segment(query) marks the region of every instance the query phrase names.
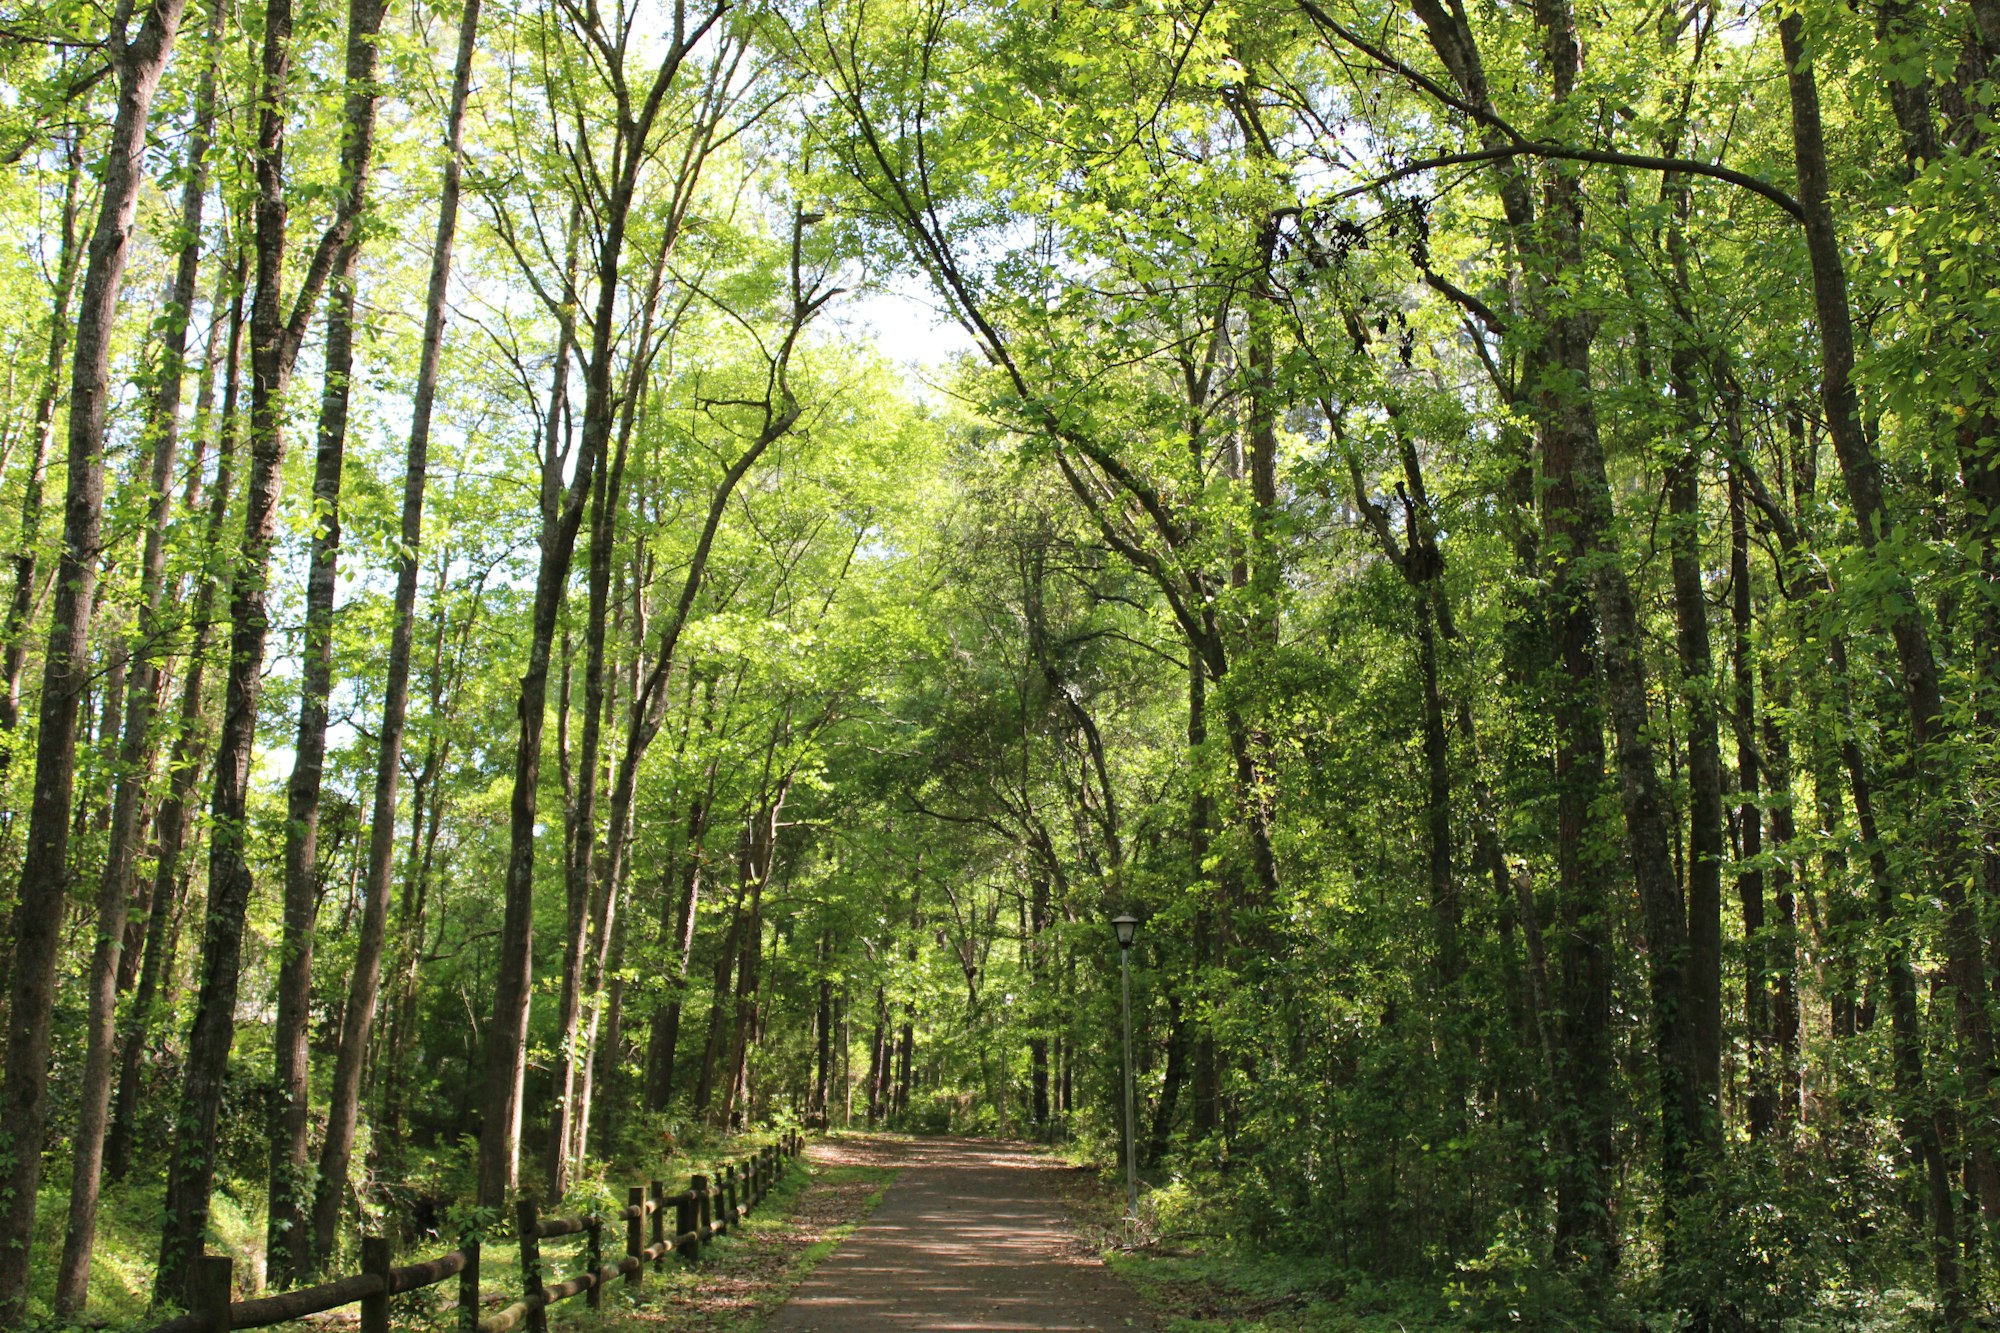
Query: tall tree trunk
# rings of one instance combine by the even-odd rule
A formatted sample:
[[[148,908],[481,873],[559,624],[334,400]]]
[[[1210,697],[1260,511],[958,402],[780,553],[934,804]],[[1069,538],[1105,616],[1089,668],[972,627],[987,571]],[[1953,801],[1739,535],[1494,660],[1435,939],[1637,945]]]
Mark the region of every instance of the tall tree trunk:
[[[365,1061],[379,993],[380,966],[394,852],[397,791],[407,714],[409,670],[421,549],[429,438],[436,393],[461,186],[464,120],[482,0],[464,0],[446,131],[446,152],[425,309],[425,326],[405,462],[396,588],[372,803],[364,887],[364,918],[345,1006],[313,1207],[310,1269],[317,1271],[332,1253],[353,1146]]]
[[[620,327],[621,262],[641,171],[652,158],[649,147],[659,111],[689,57],[721,18],[726,7],[719,3],[702,12],[679,14],[649,85],[635,98],[621,66],[630,30],[621,28],[607,84],[618,106],[610,172],[587,173],[596,184],[592,207],[594,297],[584,352],[585,386],[581,437],[575,460],[559,459],[551,445],[546,458],[542,487],[543,530],[528,669],[522,679],[501,951],[493,1021],[488,1027],[478,1202],[497,1207],[512,1183],[518,1151],[519,1091],[525,1067],[526,1018],[532,969],[532,909],[536,811],[549,653],[568,578],[577,533],[616,427],[613,350]],[[615,49],[597,9],[576,15],[600,49]],[[571,461],[572,479],[558,513],[561,462]],[[583,199],[573,205],[571,234],[578,232]],[[562,314],[567,333],[573,316]]]
[[[306,590],[302,678],[294,766],[287,786],[283,918],[274,1039],[274,1083],[268,1115],[270,1153],[266,1259],[267,1281],[277,1287],[315,1270],[306,1209],[313,1192],[309,1171],[309,1056],[307,1044],[319,875],[318,838],[333,665],[333,613],[340,539],[340,497],[348,423],[359,266],[377,106],[377,39],[388,0],[359,0],[351,5],[346,50],[341,214],[355,221],[337,249],[329,279],[324,371],[312,492],[313,532]],[[365,925],[356,972],[371,961]],[[373,954],[379,958],[379,924]]]
[[[808,1103],[808,1122],[824,1127],[831,1122],[829,1112],[832,1071],[833,984],[828,972],[832,959],[832,941],[830,935],[823,930],[815,944],[815,956],[819,975],[816,981],[813,1042],[813,1078]]]
[[[606,942],[595,964],[591,990],[596,997],[585,1042],[586,1061],[573,1158],[580,1168],[587,1156],[589,1134],[596,1108],[602,1107],[601,1136],[615,1143],[618,1111],[623,1107],[623,1099],[609,1094],[616,1093],[625,1061],[623,1021],[624,966],[630,902],[611,904],[609,919],[600,921],[600,938]]]
[[[872,1130],[882,1117],[882,1091],[887,1063],[887,1054],[884,1044],[886,1035],[887,1007],[885,988],[878,983],[875,994],[875,1016],[870,1045],[870,1058],[867,1079],[867,1124]]]
[[[205,1238],[215,1166],[216,1130],[234,1030],[243,934],[253,879],[246,851],[250,771],[268,630],[269,569],[282,482],[285,394],[303,335],[338,252],[354,226],[354,217],[340,209],[310,259],[287,318],[283,300],[286,236],[284,142],[290,99],[292,0],[272,0],[266,9],[256,147],[254,152],[255,284],[250,317],[251,356],[250,464],[240,556],[230,583],[231,640],[223,720],[216,754],[211,809],[208,907],[203,939],[200,994],[190,1034],[167,1186],[166,1217],[153,1291],[155,1303],[186,1298],[186,1278]],[[372,0],[355,0],[356,11]]]
[[[1221,1084],[1216,1042],[1212,1024],[1203,1022],[1196,1031],[1192,1076],[1191,1136],[1198,1141],[1208,1138],[1220,1125]],[[1210,833],[1213,826],[1213,799],[1203,784],[1198,767],[1192,761],[1184,767],[1188,787],[1187,834],[1190,883],[1206,889],[1211,875],[1207,866]],[[1186,744],[1190,761],[1207,743],[1207,678],[1204,664],[1191,639],[1187,642],[1188,654]],[[1203,891],[1192,928],[1193,967],[1198,984],[1220,955],[1213,892]]]
[[[745,852],[739,859],[739,876],[735,900],[731,908],[728,926],[715,961],[709,1021],[693,1101],[693,1111],[697,1117],[706,1117],[713,1099],[719,1063],[724,1053],[733,993],[732,984],[740,951],[745,918],[745,903],[750,889],[751,875],[747,868],[751,834],[746,827],[742,842]]]
[[[576,1107],[579,1027],[594,870],[599,846],[597,820],[604,718],[607,706],[606,644],[617,521],[623,506],[624,443],[621,439],[616,456],[599,473],[592,490],[589,531],[583,720],[576,770],[577,793],[571,819],[572,837],[564,872],[565,928],[555,1047],[554,1095],[550,1106],[545,1168],[548,1196],[560,1199],[566,1190]]]
[[[719,1125],[732,1130],[742,1130],[748,1118],[748,1069],[751,1050],[756,1037],[756,1019],[762,975],[763,947],[763,892],[769,872],[768,859],[751,892],[742,933],[734,1000],[734,1015],[729,1046],[728,1080],[717,1118]]]
[[[139,602],[106,856],[98,897],[97,934],[90,971],[85,1065],[73,1149],[68,1222],[53,1304],[59,1318],[79,1315],[87,1301],[89,1264],[94,1246],[104,1145],[114,1078],[117,1000],[144,794],[150,783],[154,748],[153,717],[161,682],[157,652],[166,629],[160,614],[178,443],[188,324],[197,295],[210,142],[214,118],[220,33],[228,11],[227,0],[214,0],[205,43],[209,54],[196,95],[194,120],[185,150],[186,176],[181,203],[180,251],[164,314],[156,376],[147,417],[147,436],[152,450],[148,522],[141,563]]]
[[[117,82],[117,107],[103,169],[103,194],[89,245],[77,315],[70,386],[64,535],[44,664],[33,793],[13,929],[14,953],[4,1076],[0,1076],[0,1160],[6,1161],[5,1210],[0,1216],[0,1328],[18,1323],[24,1306],[46,1125],[52,1015],[61,920],[66,894],[79,703],[88,680],[90,632],[101,552],[106,418],[110,398],[109,359],[117,306],[133,230],[151,102],[177,33],[184,0],[152,0],[136,35],[123,30],[131,11],[119,8],[109,45]]]
[[[1741,801],[1737,813],[1743,867],[1736,874],[1744,934],[1744,999],[1749,1071],[1749,1128],[1752,1139],[1765,1140],[1778,1127],[1776,1071],[1772,1035],[1772,1007],[1762,841],[1761,777],[1756,730],[1755,668],[1751,659],[1752,599],[1747,519],[1740,475],[1732,468],[1728,488],[1730,530],[1732,714],[1737,752],[1737,786]]]
[[[1955,1196],[1938,1108],[1926,1082],[1917,979],[1911,963],[1910,948],[1896,906],[1898,888],[1883,845],[1873,805],[1873,782],[1852,725],[1843,725],[1840,734],[1840,754],[1847,773],[1861,845],[1865,848],[1875,903],[1876,923],[1883,941],[1883,965],[1890,1006],[1892,1071],[1898,1125],[1907,1149],[1924,1168],[1933,1268],[1948,1326],[1962,1327],[1965,1301],[1959,1258]],[[1828,639],[1829,657],[1839,689],[1852,679],[1845,643],[1837,633]],[[1850,711],[1843,699],[1841,713]]]
[[[167,765],[168,789],[155,821],[156,860],[145,932],[144,959],[120,1059],[117,1095],[106,1150],[105,1170],[114,1180],[123,1178],[132,1165],[139,1102],[141,1062],[168,1005],[161,1003],[171,953],[170,922],[175,931],[185,878],[182,873],[189,807],[201,775],[207,739],[201,715],[209,652],[214,635],[213,613],[223,579],[220,553],[230,507],[241,440],[239,408],[248,248],[238,243],[225,288],[229,309],[222,406],[217,431],[217,474],[210,491],[191,611],[193,629],[181,685],[178,715]]]
[[[1686,440],[1666,479],[1670,519],[1670,565],[1687,750],[1689,799],[1686,907],[1687,954],[1686,971],[1687,1021],[1700,1100],[1712,1116],[1719,1115],[1723,1038],[1721,996],[1721,879],[1725,857],[1723,781],[1716,688],[1701,551],[1703,531],[1699,479],[1701,460],[1693,442],[1699,426],[1694,409],[1693,351],[1678,337],[1670,359],[1677,423]]]
[[[543,532],[531,626],[529,659],[521,681],[517,710],[518,734],[510,809],[510,846],[492,1023],[487,1028],[477,1200],[485,1207],[499,1207],[516,1182],[526,1035],[532,975],[533,882],[542,739],[547,705],[549,661],[577,533],[594,466],[587,447],[558,449],[566,411],[572,326],[565,322],[559,339],[549,402],[542,483]],[[560,489],[560,468],[565,455],[578,453],[567,494]]]
[[[33,607],[40,566],[39,549],[44,507],[47,466],[54,439],[55,414],[61,398],[72,327],[70,306],[84,253],[78,234],[86,177],[80,134],[72,134],[67,142],[68,170],[65,183],[46,358],[31,415],[30,433],[34,443],[22,494],[18,549],[13,553],[14,582],[4,624],[4,649],[0,649],[4,682],[0,684],[0,732],[10,736],[18,730],[21,677],[25,669],[30,633],[28,622]],[[0,776],[4,776],[12,756],[12,746],[0,748]]]
[[[647,1110],[657,1112],[666,1108],[673,1096],[678,1041],[696,922],[696,910],[702,881],[708,801],[705,797],[690,803],[677,907],[672,911],[671,968],[668,998],[655,1015],[649,1031]],[[669,923],[665,909],[660,923],[663,938]]]
[[[1862,547],[1876,565],[1880,582],[1874,603],[1881,608],[1896,652],[1910,732],[1910,764],[1913,788],[1942,822],[1934,841],[1941,850],[1931,878],[1945,909],[1943,941],[1958,1037],[1965,1050],[1968,1133],[1993,1162],[1995,1047],[1979,908],[1965,886],[1975,881],[1964,834],[1967,820],[1952,775],[1951,737],[1932,643],[1919,598],[1902,560],[1903,536],[1883,493],[1883,468],[1864,427],[1853,374],[1855,355],[1846,273],[1831,203],[1819,94],[1801,14],[1788,13],[1778,23],[1786,68],[1798,184],[1820,347],[1822,408]],[[1948,1320],[1962,1317],[1963,1294],[1954,1285],[1941,1288]]]

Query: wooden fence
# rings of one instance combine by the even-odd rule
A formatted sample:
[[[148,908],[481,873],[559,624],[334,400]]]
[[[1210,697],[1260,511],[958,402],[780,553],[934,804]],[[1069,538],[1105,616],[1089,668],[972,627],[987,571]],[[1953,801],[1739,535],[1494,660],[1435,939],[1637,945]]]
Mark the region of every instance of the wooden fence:
[[[566,1218],[541,1216],[531,1195],[521,1197],[516,1217],[521,1256],[522,1297],[491,1314],[481,1315],[479,1240],[423,1263],[391,1268],[389,1240],[375,1235],[362,1238],[362,1273],[271,1296],[231,1302],[233,1271],[229,1257],[205,1255],[195,1259],[189,1313],[154,1326],[148,1333],[217,1333],[270,1326],[359,1303],[361,1333],[389,1333],[389,1298],[457,1278],[458,1333],[506,1333],[525,1326],[529,1333],[545,1333],[547,1307],[581,1293],[591,1308],[600,1307],[604,1287],[621,1278],[628,1287],[638,1287],[649,1267],[657,1271],[675,1251],[692,1264],[709,1241],[734,1229],[768,1193],[803,1149],[802,1136],[794,1132],[749,1157],[724,1165],[719,1176],[692,1175],[689,1188],[669,1196],[660,1181],[629,1188],[626,1207],[616,1213]],[[584,1236],[583,1270],[553,1286],[544,1285],[540,1242],[574,1235]],[[623,1222],[624,1255],[608,1265],[604,1255],[604,1228]],[[673,1213],[673,1233],[666,1232],[668,1209]]]

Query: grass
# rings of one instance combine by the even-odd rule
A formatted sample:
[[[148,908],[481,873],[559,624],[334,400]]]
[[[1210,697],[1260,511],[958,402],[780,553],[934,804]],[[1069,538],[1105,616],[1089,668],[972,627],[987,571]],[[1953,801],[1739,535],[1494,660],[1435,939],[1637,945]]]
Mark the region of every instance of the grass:
[[[164,1188],[158,1179],[136,1177],[104,1188],[89,1280],[89,1304],[76,1326],[93,1329],[146,1329],[158,1320],[149,1303],[160,1236]],[[208,1250],[234,1260],[238,1299],[259,1294],[265,1255],[265,1203],[262,1188],[219,1179],[212,1201]],[[63,1238],[69,1172],[53,1162],[44,1174],[31,1257],[28,1326],[54,1329],[50,1307]],[[392,1315],[396,1328],[449,1328],[455,1315],[456,1280],[398,1298]],[[520,1294],[519,1247],[511,1238],[495,1237],[483,1249],[481,1272],[483,1293],[511,1300]],[[795,1161],[741,1230],[747,1235],[771,1224],[809,1184],[810,1169]],[[674,1159],[654,1171],[674,1189],[711,1154],[738,1159],[772,1139],[767,1135],[744,1137],[706,1151],[700,1159]],[[612,1210],[623,1207],[624,1169],[613,1167],[606,1182],[584,1182],[561,1207],[547,1210],[567,1217],[581,1213],[593,1192]],[[582,1269],[585,1240],[580,1235],[543,1243],[544,1280],[556,1282]],[[398,1251],[398,1264],[433,1258],[453,1247],[449,1238],[425,1237]],[[623,1253],[623,1222],[606,1223],[603,1240],[607,1261]],[[356,1307],[349,1307],[298,1329],[357,1321]],[[349,1254],[334,1261],[332,1277],[356,1271],[358,1263]],[[727,1237],[711,1248],[720,1253],[741,1242]],[[583,1311],[584,1299],[577,1298],[556,1309]],[[676,1276],[685,1264],[670,1258],[666,1274]],[[657,1290],[660,1281],[648,1273],[645,1287]],[[607,1292],[607,1308],[620,1297]],[[618,1185],[613,1203],[608,1183]]]

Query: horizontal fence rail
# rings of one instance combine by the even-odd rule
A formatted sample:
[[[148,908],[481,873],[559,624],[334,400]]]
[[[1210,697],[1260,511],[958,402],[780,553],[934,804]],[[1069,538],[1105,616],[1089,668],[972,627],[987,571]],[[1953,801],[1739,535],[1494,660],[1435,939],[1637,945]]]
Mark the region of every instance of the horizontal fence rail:
[[[525,1326],[532,1333],[545,1333],[547,1307],[582,1293],[591,1309],[600,1307],[604,1287],[622,1278],[627,1287],[638,1287],[649,1268],[658,1272],[672,1253],[694,1264],[708,1243],[738,1227],[803,1150],[803,1137],[794,1131],[743,1160],[724,1164],[719,1176],[693,1175],[688,1188],[670,1196],[661,1181],[629,1188],[626,1206],[615,1213],[543,1218],[532,1195],[521,1197],[516,1212],[522,1286],[521,1298],[481,1317],[480,1244],[477,1239],[434,1259],[392,1268],[389,1241],[371,1235],[362,1238],[362,1272],[289,1292],[232,1302],[233,1262],[227,1256],[200,1255],[193,1265],[189,1312],[151,1327],[146,1333],[215,1333],[267,1327],[359,1303],[361,1333],[389,1333],[389,1298],[458,1278],[458,1333],[506,1333]],[[584,1237],[584,1270],[552,1286],[544,1284],[540,1242],[579,1235]],[[624,1224],[624,1255],[606,1264],[603,1249],[605,1227]]]

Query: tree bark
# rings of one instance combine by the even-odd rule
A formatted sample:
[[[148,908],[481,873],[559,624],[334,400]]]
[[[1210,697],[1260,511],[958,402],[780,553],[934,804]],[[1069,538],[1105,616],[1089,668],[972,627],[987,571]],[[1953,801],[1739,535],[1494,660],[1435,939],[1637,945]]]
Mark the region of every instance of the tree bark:
[[[103,169],[103,194],[92,232],[78,308],[70,385],[64,535],[44,664],[34,782],[13,932],[14,953],[4,1077],[0,1075],[0,1159],[6,1160],[5,1211],[0,1216],[0,1328],[19,1322],[24,1305],[46,1126],[51,1029],[61,919],[66,895],[79,702],[88,683],[90,635],[102,542],[105,440],[112,333],[133,232],[151,102],[177,33],[184,0],[152,0],[135,35],[121,29],[130,11],[120,8],[110,43],[118,90],[116,111]]]
[[[677,907],[672,911],[671,968],[668,998],[655,1015],[649,1030],[647,1110],[664,1111],[672,1099],[676,1069],[677,1047],[694,936],[704,860],[708,797],[690,803]],[[663,938],[668,926],[668,915],[663,909],[661,924]]]
[[[156,380],[147,414],[147,436],[152,449],[148,522],[141,561],[138,616],[129,656],[131,662],[106,853],[98,899],[97,928],[90,973],[85,1063],[73,1149],[68,1221],[53,1305],[59,1317],[74,1317],[84,1309],[96,1227],[103,1156],[116,1059],[116,1012],[145,791],[150,784],[154,748],[153,717],[161,682],[157,651],[167,629],[161,618],[167,532],[177,458],[188,324],[197,295],[205,199],[209,172],[208,150],[213,128],[220,33],[228,11],[227,0],[212,4],[206,40],[209,54],[196,94],[194,119],[185,151],[186,167],[175,274],[163,316]]]
[[[166,1214],[153,1290],[155,1303],[186,1299],[188,1274],[205,1238],[214,1173],[216,1130],[234,1030],[243,936],[252,878],[246,847],[250,769],[268,630],[268,583],[285,451],[284,396],[303,336],[333,263],[354,225],[353,217],[339,210],[306,267],[287,319],[283,301],[287,207],[284,195],[284,140],[290,100],[292,0],[272,0],[266,10],[254,169],[255,283],[250,316],[251,354],[250,464],[240,556],[231,578],[229,667],[212,790],[208,907],[203,939],[200,994],[191,1028],[168,1177]]]
[[[1737,753],[1737,789],[1742,800],[1737,812],[1742,865],[1736,876],[1743,925],[1745,1018],[1749,1071],[1749,1131],[1754,1141],[1770,1137],[1778,1125],[1776,1053],[1774,1049],[1765,884],[1761,863],[1763,820],[1760,798],[1762,783],[1756,731],[1755,667],[1751,657],[1752,603],[1747,519],[1740,476],[1732,468],[1728,488],[1730,530],[1732,715]]]
[[[1694,415],[1692,352],[1679,337],[1672,352],[1674,399],[1686,442],[1666,478],[1670,521],[1670,564],[1687,754],[1689,791],[1686,907],[1688,1028],[1700,1101],[1719,1122],[1721,1063],[1723,1045],[1721,893],[1722,868],[1725,857],[1723,778],[1715,675],[1701,553],[1703,531],[1699,481],[1700,459],[1693,443],[1699,424]]]
[[[369,829],[362,928],[344,1007],[327,1121],[314,1194],[308,1271],[318,1273],[333,1252],[358,1118],[362,1079],[379,996],[380,971],[394,853],[397,790],[407,717],[410,660],[421,553],[429,437],[436,394],[461,187],[464,121],[482,0],[463,0],[448,118],[440,200],[425,306],[425,324],[405,462],[396,588]],[[366,81],[375,78],[371,41]]]
[[[239,244],[225,289],[229,303],[223,398],[218,426],[217,474],[208,494],[200,572],[196,575],[191,614],[194,631],[188,646],[175,730],[167,765],[168,789],[155,820],[156,861],[145,933],[144,959],[121,1056],[117,1095],[106,1150],[106,1172],[115,1180],[123,1178],[131,1168],[136,1135],[142,1058],[161,1020],[170,955],[170,921],[177,916],[185,881],[181,872],[190,802],[203,769],[203,754],[208,740],[202,719],[203,694],[214,628],[212,621],[223,573],[219,557],[233,493],[241,439],[239,406],[248,248]]]
[[[306,590],[302,678],[294,765],[287,787],[283,914],[274,1039],[274,1082],[268,1114],[270,1150],[266,1259],[266,1281],[277,1287],[316,1271],[306,1211],[313,1189],[309,1168],[309,1056],[307,1043],[319,878],[318,838],[333,665],[333,617],[340,539],[340,497],[348,422],[359,265],[377,108],[377,39],[388,0],[355,0],[350,6],[345,62],[340,215],[352,221],[333,258],[327,305],[325,361],[312,492],[313,532]],[[357,973],[370,952],[364,927]],[[379,923],[373,953],[379,958]]]
[[[726,7],[719,3],[704,11],[678,17],[649,85],[635,98],[621,68],[626,35],[615,38],[617,57],[605,71],[619,112],[611,159],[616,171],[596,176],[601,196],[592,200],[595,294],[590,313],[582,429],[570,485],[559,512],[555,500],[561,473],[545,465],[543,484],[543,536],[528,668],[522,679],[501,952],[493,1022],[488,1031],[479,1185],[479,1203],[497,1207],[512,1183],[518,1147],[519,1087],[524,1068],[527,1007],[532,968],[532,895],[541,739],[547,692],[548,656],[567,583],[577,532],[617,421],[613,390],[613,348],[619,329],[620,267],[641,170],[651,159],[652,133],[666,93],[679,78],[685,61],[721,18]],[[590,27],[589,40],[611,49],[597,10],[582,17]],[[558,463],[552,446],[546,463]]]
[[[33,606],[40,565],[39,555],[48,459],[53,445],[55,413],[60,400],[72,326],[70,307],[84,252],[77,233],[84,202],[84,163],[80,136],[72,135],[67,148],[69,159],[62,210],[61,233],[52,298],[47,355],[32,411],[30,431],[34,444],[22,495],[18,550],[12,556],[15,578],[5,622],[4,686],[0,686],[0,733],[11,735],[18,730],[21,677],[25,669],[29,637],[28,622]],[[12,759],[12,746],[0,750],[0,775],[4,775]]]
[[[1900,558],[1901,535],[1884,497],[1882,467],[1862,423],[1859,395],[1853,381],[1855,354],[1847,280],[1831,203],[1819,93],[1801,14],[1782,15],[1779,30],[1787,77],[1795,159],[1821,356],[1821,403],[1862,547],[1878,566],[1883,582],[1876,597],[1895,647],[1910,729],[1910,760],[1915,789],[1944,804],[1949,826],[1939,840],[1943,850],[1933,880],[1945,910],[1943,937],[1957,1033],[1967,1052],[1967,1099],[1972,1136],[1990,1153],[1995,1045],[1988,1008],[1989,988],[1978,908],[1964,886],[1970,880],[1956,800],[1937,794],[1955,791],[1949,756],[1938,752],[1951,741],[1935,657],[1920,601]],[[1939,1277],[1948,1319],[1962,1318],[1962,1293],[1940,1266]]]
[[[510,851],[504,891],[505,902],[492,1020],[487,1029],[477,1198],[482,1207],[498,1208],[515,1184],[518,1167],[520,1099],[532,975],[533,882],[542,739],[547,703],[549,660],[576,537],[594,465],[587,447],[558,449],[567,408],[571,325],[565,320],[559,337],[548,410],[542,482],[543,532],[532,619],[529,659],[521,681],[517,708],[518,734],[510,809]],[[564,455],[578,453],[567,495],[560,488],[560,468]]]

